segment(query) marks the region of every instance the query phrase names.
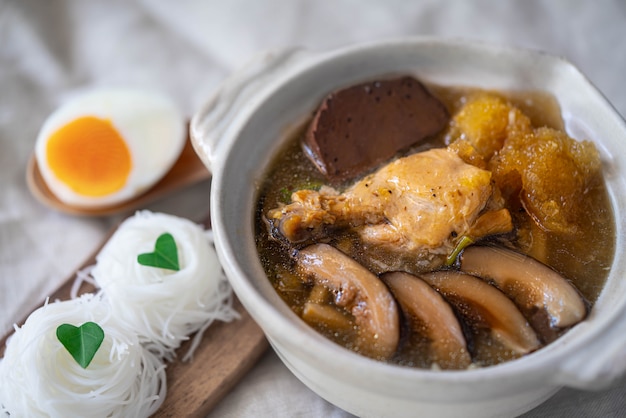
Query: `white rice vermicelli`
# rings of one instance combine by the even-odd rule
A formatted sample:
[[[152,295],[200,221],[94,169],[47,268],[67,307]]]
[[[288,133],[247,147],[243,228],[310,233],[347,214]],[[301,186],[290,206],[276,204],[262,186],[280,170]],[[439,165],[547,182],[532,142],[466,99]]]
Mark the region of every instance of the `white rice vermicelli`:
[[[166,378],[163,364],[157,356],[142,347],[136,335],[111,314],[110,306],[98,296],[87,294],[79,298],[66,301],[46,304],[32,313],[21,328],[17,327],[8,341],[4,357],[0,362],[0,411],[7,413],[12,417],[68,417],[72,416],[91,417],[148,417],[160,407],[166,395]],[[57,327],[64,323],[79,326],[89,321],[97,323],[104,330],[104,340],[88,367],[83,369],[55,336]]]
[[[95,265],[90,274],[113,308],[114,314],[123,320],[139,334],[142,343],[162,357],[172,360],[175,350],[191,333],[198,332],[189,351],[183,360],[187,360],[193,352],[204,330],[215,320],[230,321],[238,316],[232,305],[232,291],[224,275],[208,233],[200,226],[187,219],[166,214],[141,211],[123,222],[97,256]],[[139,254],[153,252],[157,238],[167,232],[173,236],[177,246],[180,270],[176,271],[142,265],[136,260]]]

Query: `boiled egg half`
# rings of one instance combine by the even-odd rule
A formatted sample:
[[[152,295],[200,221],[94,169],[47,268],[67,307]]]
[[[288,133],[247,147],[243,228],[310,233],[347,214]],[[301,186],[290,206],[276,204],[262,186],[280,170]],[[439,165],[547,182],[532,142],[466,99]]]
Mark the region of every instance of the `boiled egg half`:
[[[77,95],[53,112],[44,123],[36,140],[35,158],[43,179],[51,192],[61,201],[69,205],[81,207],[101,207],[113,205],[136,197],[154,185],[169,171],[181,154],[186,140],[186,123],[181,112],[171,99],[155,91],[120,89],[93,90]]]

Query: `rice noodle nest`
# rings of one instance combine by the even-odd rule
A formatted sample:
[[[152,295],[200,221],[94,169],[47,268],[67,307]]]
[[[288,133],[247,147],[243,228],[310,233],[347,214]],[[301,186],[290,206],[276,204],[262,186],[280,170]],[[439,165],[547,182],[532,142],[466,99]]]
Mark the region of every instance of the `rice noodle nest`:
[[[160,356],[170,360],[175,356],[175,351],[190,334],[198,331],[190,350],[182,360],[187,360],[193,352],[203,331],[215,320],[230,321],[238,316],[232,307],[232,291],[221,268],[209,233],[201,226],[187,219],[168,214],[140,211],[122,223],[97,256],[95,265],[90,274],[111,305],[115,315],[125,321],[138,335],[143,344]],[[154,252],[156,239],[166,231],[173,236],[177,247],[180,269],[176,271],[142,265],[137,260],[138,254]]]
[[[145,417],[154,413],[162,404],[167,390],[166,385],[165,367],[158,357],[144,348],[133,331],[124,325],[123,321],[112,314],[109,304],[96,295],[87,294],[78,298],[65,301],[45,304],[30,315],[22,327],[15,327],[15,332],[10,338],[4,357],[0,362],[0,411],[15,416],[44,417]],[[88,321],[96,322],[104,330],[105,338],[88,367],[83,369],[55,336],[58,325],[65,323],[79,326]]]

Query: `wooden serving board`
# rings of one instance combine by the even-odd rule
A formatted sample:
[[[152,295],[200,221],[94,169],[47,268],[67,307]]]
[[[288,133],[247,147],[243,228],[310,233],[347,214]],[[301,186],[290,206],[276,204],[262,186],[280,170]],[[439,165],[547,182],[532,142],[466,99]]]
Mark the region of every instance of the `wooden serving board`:
[[[183,362],[179,359],[187,352],[190,341],[186,341],[177,351],[178,359],[167,364],[166,372],[168,389],[165,402],[153,417],[205,417],[210,411],[235,385],[252,367],[267,349],[269,345],[262,331],[235,297],[233,305],[241,317],[231,322],[216,321],[206,330],[200,344],[197,348],[191,361]],[[75,277],[71,276],[50,296],[50,301],[70,299],[70,293]],[[99,248],[84,263],[80,269],[94,264],[96,255],[115,230],[112,230]],[[0,339],[0,356],[4,355],[7,339],[11,332]],[[93,292],[96,288],[85,282],[78,293]],[[26,318],[18,324],[23,324]]]

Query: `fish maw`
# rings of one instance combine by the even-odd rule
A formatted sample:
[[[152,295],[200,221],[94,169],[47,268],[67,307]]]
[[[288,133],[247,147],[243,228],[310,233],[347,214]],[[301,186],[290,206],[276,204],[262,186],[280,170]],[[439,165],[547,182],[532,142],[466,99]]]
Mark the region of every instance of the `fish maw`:
[[[317,111],[304,137],[304,146],[309,157],[323,174],[331,181],[335,182],[349,179],[365,172],[390,158],[398,152],[436,134],[446,127],[450,117],[446,107],[436,98],[415,78],[409,76],[387,80],[370,82],[357,85],[332,93],[326,97]]]

